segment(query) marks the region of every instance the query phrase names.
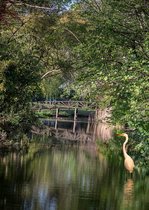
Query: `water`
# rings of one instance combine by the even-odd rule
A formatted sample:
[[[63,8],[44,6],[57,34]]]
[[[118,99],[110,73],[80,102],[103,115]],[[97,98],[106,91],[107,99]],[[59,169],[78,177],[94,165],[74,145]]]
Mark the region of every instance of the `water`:
[[[126,177],[123,165],[118,163],[118,160],[107,161],[102,154],[100,154],[96,151],[95,147],[91,145],[87,147],[77,146],[73,147],[65,146],[58,146],[47,149],[43,149],[39,151],[30,152],[29,154],[24,156],[13,154],[0,158],[0,210],[127,210],[149,210],[149,201],[148,197],[149,193],[149,177],[140,178],[135,176],[131,179],[130,177]]]

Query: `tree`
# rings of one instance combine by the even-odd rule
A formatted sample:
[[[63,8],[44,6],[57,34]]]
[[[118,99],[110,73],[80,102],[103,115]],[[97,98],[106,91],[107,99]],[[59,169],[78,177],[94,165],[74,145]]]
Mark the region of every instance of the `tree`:
[[[149,104],[147,99],[149,94],[148,89],[149,85],[148,84],[148,47],[149,17],[149,7],[148,2],[139,0],[137,1],[132,0],[128,1],[107,0],[103,1],[86,0],[81,2],[79,6],[81,10],[80,16],[84,19],[87,24],[86,28],[87,34],[81,44],[76,47],[76,51],[78,56],[76,67],[82,70],[77,73],[78,82],[85,87],[90,86],[90,94],[94,100],[98,101],[100,107],[105,107],[109,106],[112,107],[112,121],[116,123],[118,122],[123,125],[127,124],[128,127],[134,130],[134,134],[137,138],[134,144],[134,153],[136,153],[136,159],[138,159],[138,164],[142,164],[139,161],[140,152],[139,145],[143,150],[145,154],[148,150],[149,146],[148,130],[149,128],[148,119],[148,108]],[[147,168],[148,166],[146,160],[142,158]]]
[[[35,96],[37,92],[41,93],[41,87],[40,83],[43,75],[47,70],[53,72],[59,70],[60,60],[56,63],[57,54],[58,50],[55,46],[56,25],[57,21],[59,18],[59,11],[56,12],[50,9],[52,7],[52,1],[59,8],[61,2],[61,9],[64,5],[64,1],[59,2],[51,0],[47,6],[46,1],[40,1],[40,4],[35,4],[29,5],[27,1],[3,1],[2,6],[6,7],[3,11],[3,17],[0,24],[1,39],[0,43],[1,47],[0,54],[0,76],[1,74],[0,83],[0,95],[1,99],[0,103],[1,107],[1,130],[5,131],[9,137],[14,138],[22,136],[23,134],[28,132],[35,119],[31,111],[30,103]],[[19,18],[11,20],[9,15],[7,16],[10,7],[15,9],[15,15],[19,17]]]
[[[88,33],[81,44],[77,47],[79,58],[82,62],[78,62],[78,66],[82,64],[82,72],[79,76],[79,81],[86,83],[94,84],[90,91],[94,90],[96,96],[103,92],[109,97],[105,97],[109,105],[113,105],[114,110],[113,113],[116,113],[116,110],[122,110],[120,115],[115,114],[119,120],[126,121],[126,116],[134,102],[135,109],[137,104],[141,109],[141,103],[142,99],[146,103],[147,94],[148,62],[148,13],[149,8],[141,1],[136,2],[136,1],[123,2],[114,0],[115,1],[105,1],[102,3],[98,1],[86,1],[82,3],[84,10],[82,16],[88,24],[86,29]],[[143,25],[140,25],[142,20],[143,17]],[[95,2],[96,2],[96,9],[95,6]],[[123,107],[121,107],[123,103]]]

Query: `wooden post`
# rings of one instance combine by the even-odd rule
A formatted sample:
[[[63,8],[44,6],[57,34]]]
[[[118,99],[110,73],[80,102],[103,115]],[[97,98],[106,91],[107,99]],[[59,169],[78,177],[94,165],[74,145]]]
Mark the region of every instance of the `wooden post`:
[[[78,109],[76,108],[75,107],[74,114],[74,120],[78,119],[77,118]]]
[[[74,120],[73,127],[73,133],[75,133],[76,129],[76,120]]]
[[[98,108],[95,113],[94,120],[95,118],[94,125],[93,137],[93,141],[96,141],[96,134],[97,130],[98,116]]]
[[[96,123],[98,120],[98,114],[99,110],[97,109],[96,109],[94,118],[95,120]]]
[[[91,117],[89,113],[87,126],[86,133],[89,133],[90,125],[91,121]]]
[[[56,118],[58,118],[59,112],[59,108],[56,108]]]
[[[57,129],[58,121],[59,108],[56,108],[56,112],[55,121],[55,129]]]
[[[73,129],[73,133],[75,133],[76,129],[76,125],[77,121],[76,123],[77,119],[77,116],[78,110],[79,109],[75,108],[74,113],[74,118]]]

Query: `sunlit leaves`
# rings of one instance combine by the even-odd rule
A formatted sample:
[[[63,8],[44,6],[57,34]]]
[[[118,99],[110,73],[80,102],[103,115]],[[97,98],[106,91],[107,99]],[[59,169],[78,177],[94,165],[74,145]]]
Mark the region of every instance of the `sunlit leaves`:
[[[148,63],[149,39],[148,35],[149,29],[149,7],[141,1],[119,1],[115,0],[109,1],[108,0],[102,1],[97,10],[94,6],[94,1],[82,1],[82,11],[81,15],[87,23],[86,28],[87,34],[84,38],[83,42],[76,47],[76,51],[78,54],[78,62],[76,65],[82,70],[78,74],[78,81],[81,86],[81,91],[83,83],[86,90],[88,86],[90,87],[88,95],[94,100],[97,100],[100,108],[104,104],[105,108],[107,105],[112,107],[112,121],[116,123],[125,124],[131,129],[134,129],[138,136],[142,136],[141,142],[148,140],[148,125],[149,113],[148,109],[149,105],[149,79],[149,61]],[[147,151],[148,145],[143,144],[145,151]],[[139,150],[138,149],[135,156],[139,156]],[[136,140],[136,146],[138,143]]]

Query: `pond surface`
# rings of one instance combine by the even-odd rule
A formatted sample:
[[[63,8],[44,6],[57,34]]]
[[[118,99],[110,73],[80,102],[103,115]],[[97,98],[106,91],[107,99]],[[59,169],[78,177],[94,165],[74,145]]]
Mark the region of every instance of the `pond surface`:
[[[132,179],[125,176],[125,172],[122,165],[118,163],[118,160],[107,161],[102,155],[97,152],[94,146],[91,145],[87,147],[77,146],[73,147],[65,146],[58,146],[32,153],[32,152],[24,156],[13,154],[0,158],[0,210],[149,210],[149,177],[139,178],[135,175]]]

